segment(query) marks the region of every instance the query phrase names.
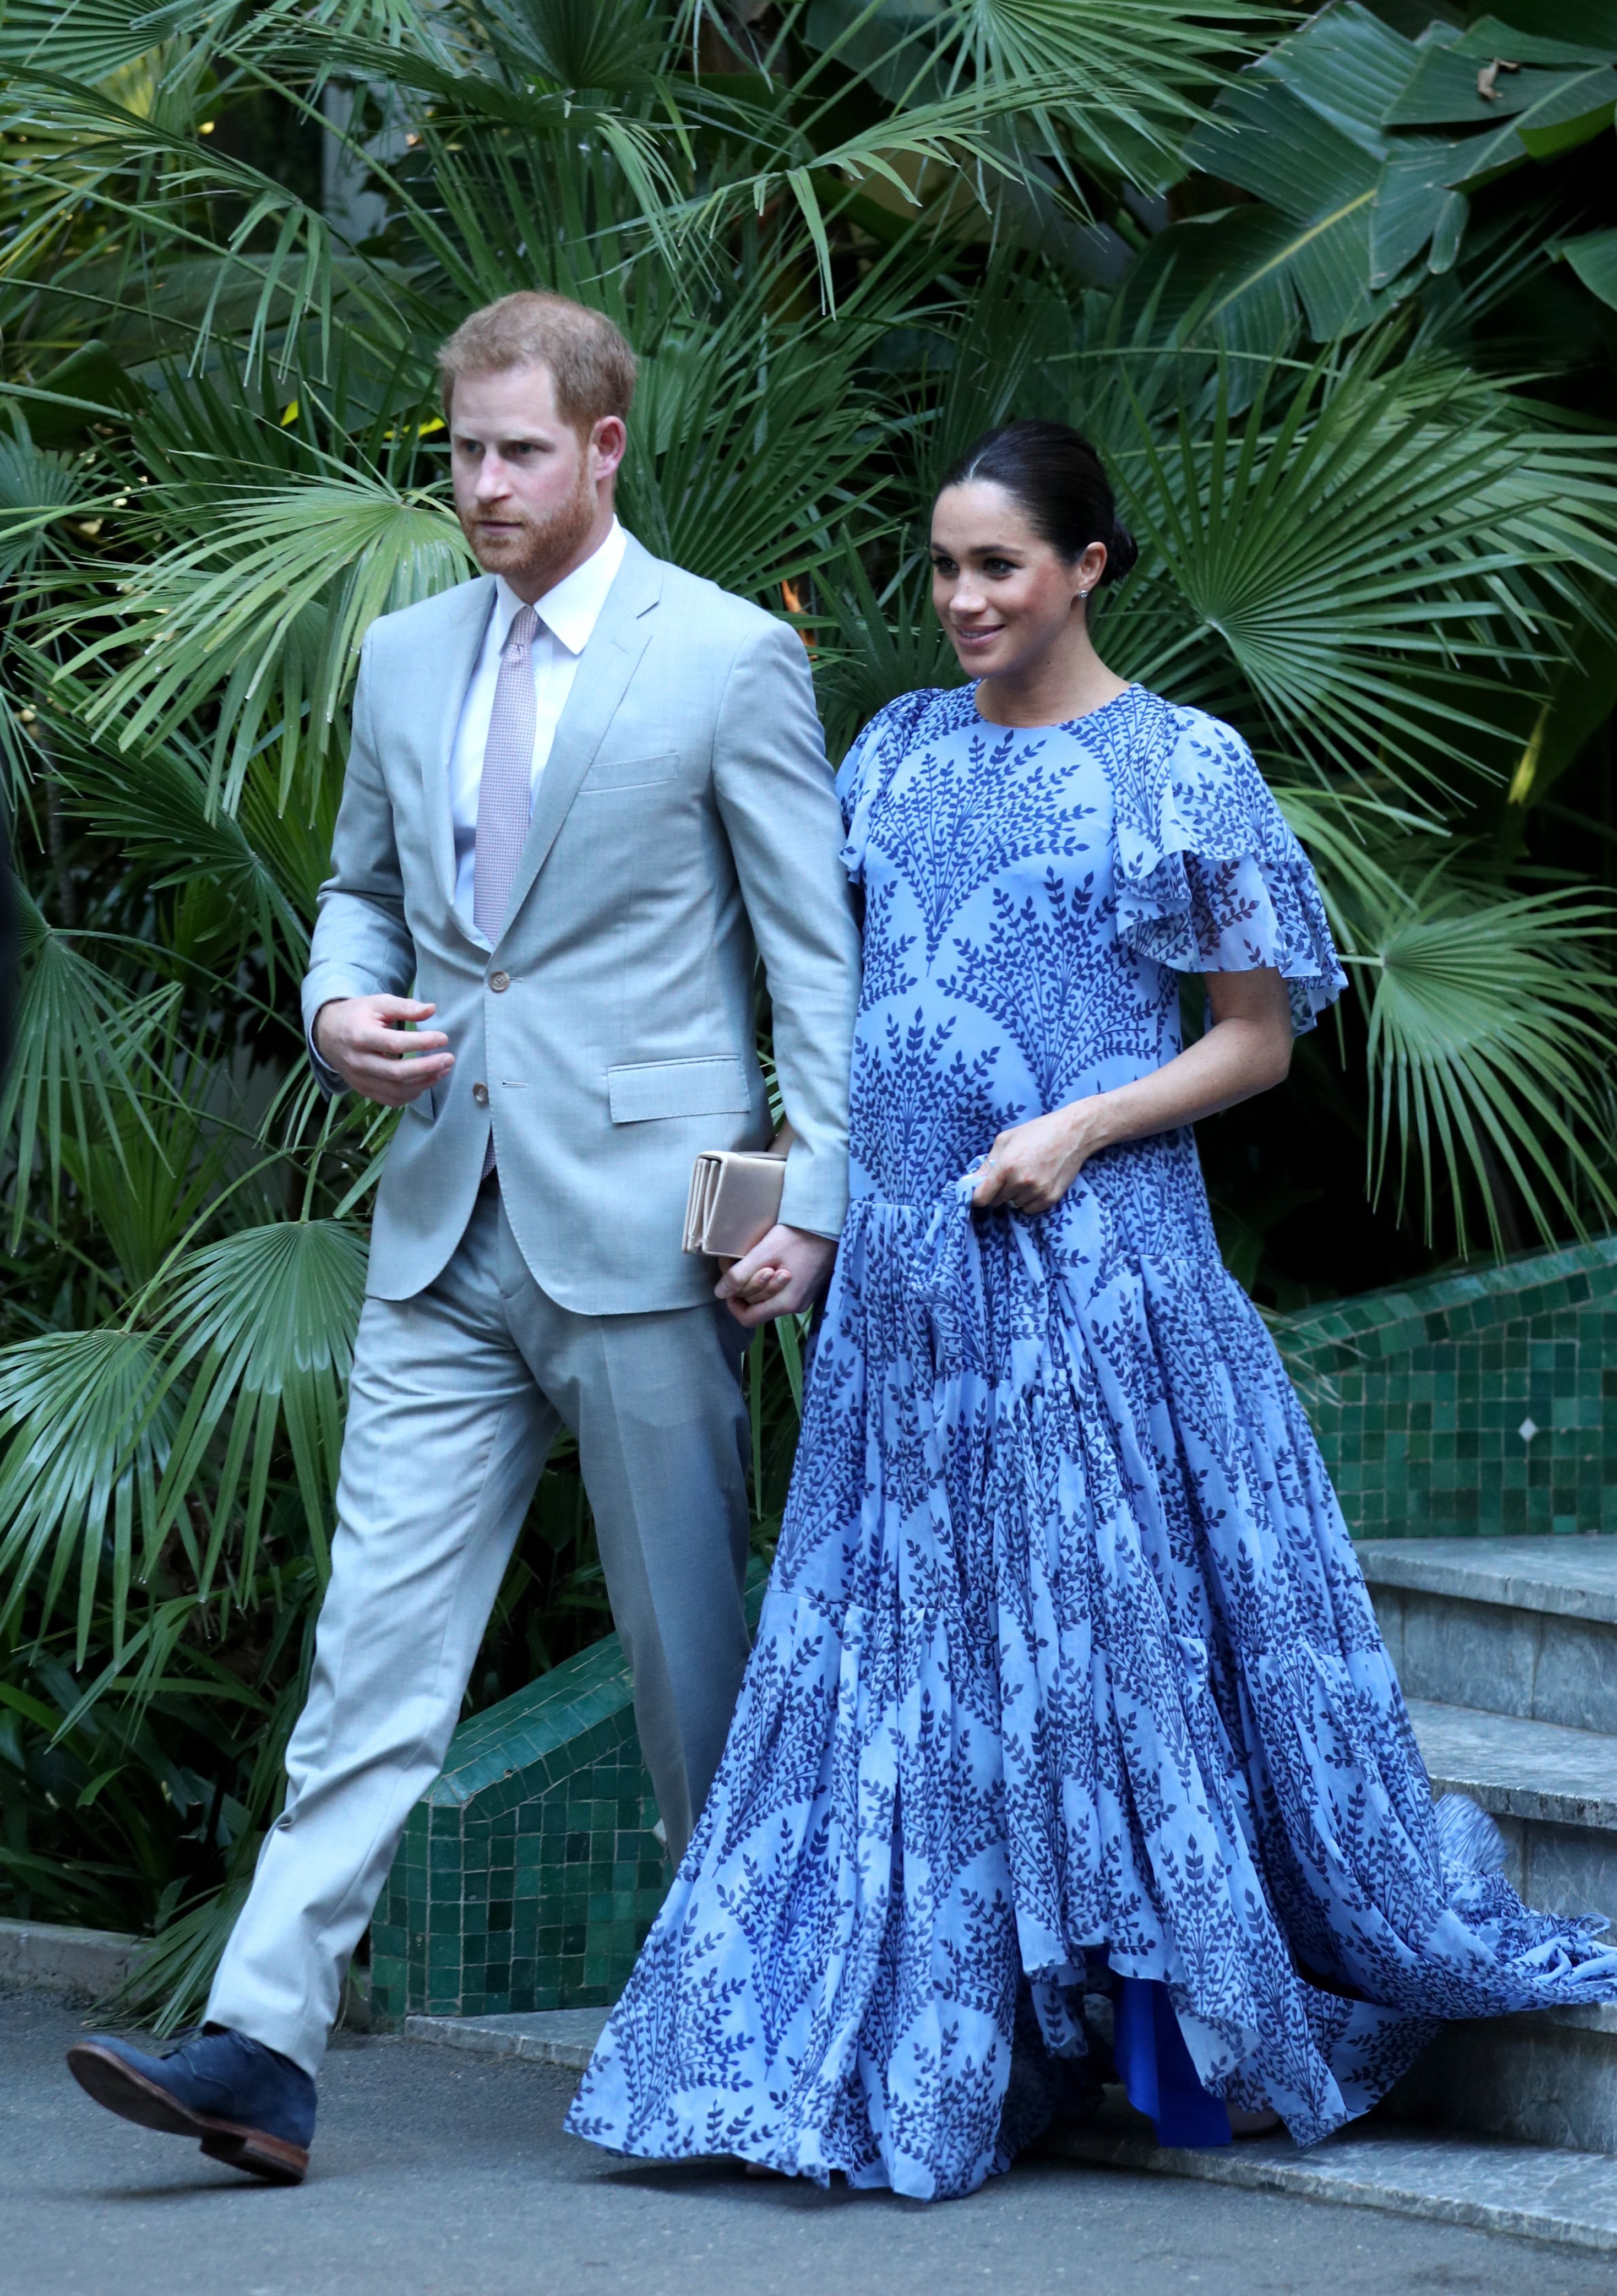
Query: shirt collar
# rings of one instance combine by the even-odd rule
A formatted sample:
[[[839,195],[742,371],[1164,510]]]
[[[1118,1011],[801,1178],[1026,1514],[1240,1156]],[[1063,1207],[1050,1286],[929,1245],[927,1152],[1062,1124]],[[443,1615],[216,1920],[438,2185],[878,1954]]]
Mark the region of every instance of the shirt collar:
[[[627,549],[627,534],[615,516],[608,534],[593,554],[535,603],[540,620],[571,654],[580,655],[592,634]],[[501,647],[524,603],[500,575],[497,575],[496,627]]]

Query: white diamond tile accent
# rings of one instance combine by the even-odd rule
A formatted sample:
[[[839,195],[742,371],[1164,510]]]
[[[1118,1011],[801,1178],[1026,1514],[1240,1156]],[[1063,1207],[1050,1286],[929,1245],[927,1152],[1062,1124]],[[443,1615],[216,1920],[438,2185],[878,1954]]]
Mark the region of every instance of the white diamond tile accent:
[[[1531,1418],[1528,1416],[1522,1423],[1518,1431],[1524,1443],[1530,1444],[1539,1431]]]

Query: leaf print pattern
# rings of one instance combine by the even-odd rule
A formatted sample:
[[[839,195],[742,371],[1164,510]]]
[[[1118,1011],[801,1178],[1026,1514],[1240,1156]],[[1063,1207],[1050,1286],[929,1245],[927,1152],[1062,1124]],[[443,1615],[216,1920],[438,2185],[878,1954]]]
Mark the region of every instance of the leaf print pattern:
[[[1506,1884],[1490,1820],[1430,1788],[1348,1535],[1308,1425],[1257,1313],[1219,1264],[1191,1133],[1176,1131],[1103,1153],[1044,1217],[971,1210],[973,1168],[1005,1125],[1150,1071],[1178,1052],[1180,973],[1277,965],[1302,1028],[1343,986],[1311,871],[1235,734],[1133,687],[1073,726],[1023,731],[984,726],[971,692],[909,695],[873,720],[841,774],[849,870],[866,890],[866,963],[851,1091],[852,1203],[809,1369],[799,1459],[759,1631],[720,1772],[677,1880],[569,2113],[572,2132],[631,2154],[736,2153],[791,2173],[936,2197],[972,2191],[1055,2115],[1086,2110],[1113,2074],[1113,2010],[1164,1999],[1202,2087],[1239,2106],[1274,2103],[1300,2143],[1313,2143],[1384,2095],[1443,2019],[1617,1997],[1617,1956],[1589,1923],[1531,1913]]]

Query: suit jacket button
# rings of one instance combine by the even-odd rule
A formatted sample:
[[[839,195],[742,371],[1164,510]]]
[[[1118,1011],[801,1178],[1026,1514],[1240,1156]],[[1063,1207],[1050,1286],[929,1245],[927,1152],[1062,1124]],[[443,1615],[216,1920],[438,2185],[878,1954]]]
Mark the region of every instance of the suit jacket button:
[[[488,986],[495,993],[503,993],[510,986],[510,975],[503,971],[497,971],[489,976]]]
[[[489,1101],[488,1088],[485,1083],[478,1082],[473,1085],[472,1096],[475,1103],[480,1107],[487,1107]]]

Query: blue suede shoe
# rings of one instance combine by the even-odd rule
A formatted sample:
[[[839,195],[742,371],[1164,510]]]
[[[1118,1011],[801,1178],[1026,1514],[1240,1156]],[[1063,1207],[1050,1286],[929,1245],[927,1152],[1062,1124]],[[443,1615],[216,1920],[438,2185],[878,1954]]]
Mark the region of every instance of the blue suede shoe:
[[[209,2156],[273,2182],[294,2184],[303,2180],[316,2120],[316,2086],[310,2076],[288,2058],[231,2028],[207,2026],[164,2055],[150,2056],[118,2037],[99,2036],[69,2048],[67,2064],[80,2086],[99,2103],[144,2128],[197,2138]]]

